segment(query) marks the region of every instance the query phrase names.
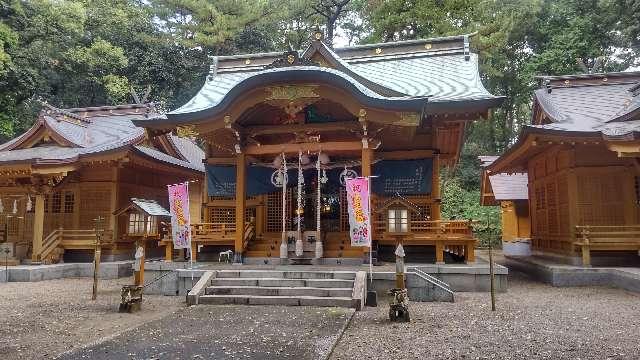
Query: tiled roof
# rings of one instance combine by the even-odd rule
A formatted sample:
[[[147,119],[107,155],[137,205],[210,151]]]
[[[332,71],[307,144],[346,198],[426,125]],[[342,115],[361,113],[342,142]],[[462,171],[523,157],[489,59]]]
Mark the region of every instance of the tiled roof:
[[[136,198],[132,198],[131,200],[133,204],[137,205],[138,207],[149,215],[154,216],[172,216],[169,212],[154,200],[149,200]]]
[[[146,135],[143,129],[134,125],[132,121],[157,115],[151,104],[143,104],[70,109],[57,109],[47,104],[35,124],[26,132],[4,144],[0,145],[0,164],[11,162],[28,162],[36,164],[59,163],[68,163],[76,161],[81,157],[107,151],[116,150],[141,143]],[[202,162],[203,152],[193,143],[189,139],[171,138],[177,149],[187,161],[171,157],[156,150],[143,152],[148,155],[165,162],[195,170],[202,171]],[[45,128],[52,136],[62,138],[63,144],[53,141],[33,147],[21,148],[21,145],[29,141]]]
[[[640,131],[640,97],[637,92],[632,91],[640,84],[640,72],[630,72],[628,73],[590,74],[577,76],[557,77],[545,77],[541,78],[545,83],[544,87],[534,92],[534,99],[551,123],[540,125],[531,125],[524,131],[556,131],[582,133],[598,133],[606,137],[614,138]]]
[[[525,173],[515,173],[513,174],[498,174],[489,176],[489,180],[493,191],[494,197],[496,201],[511,200],[528,200],[528,175]]]
[[[317,82],[322,78],[334,81],[340,80],[347,83],[366,99],[373,99],[374,103],[390,108],[404,106],[413,110],[426,112],[448,106],[459,110],[459,101],[476,103],[476,111],[482,111],[500,104],[502,98],[491,94],[484,88],[479,73],[478,56],[469,50],[469,35],[458,36],[400,42],[373,44],[334,49],[330,49],[321,42],[315,41],[303,52],[296,52],[310,58],[316,49],[332,62],[335,68],[311,65],[306,62],[294,63],[293,66],[269,68],[272,63],[287,54],[282,52],[225,56],[217,57],[211,73],[198,93],[187,103],[164,116],[152,117],[146,126],[153,126],[158,124],[186,122],[187,116],[199,120],[212,117],[202,112],[224,106],[226,100],[250,81],[290,81],[284,76],[314,78]]]
[[[494,199],[497,201],[522,200],[528,199],[528,177],[527,173],[515,173],[511,174],[498,174],[488,176]],[[481,162],[481,167],[486,168],[499,158],[499,156],[478,156],[478,158]]]
[[[184,160],[178,159],[169,155],[154,149],[141,145],[137,145],[133,147],[142,154],[157,160],[170,164],[180,166],[186,168],[199,171],[204,172],[204,165],[201,159],[199,163],[192,163]]]

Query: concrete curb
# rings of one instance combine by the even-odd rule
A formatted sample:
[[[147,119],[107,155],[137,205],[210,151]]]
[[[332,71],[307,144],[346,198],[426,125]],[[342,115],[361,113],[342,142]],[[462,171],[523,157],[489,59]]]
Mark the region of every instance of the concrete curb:
[[[331,359],[330,358],[338,344],[342,338],[347,328],[349,327],[352,320],[356,313],[356,311],[351,311],[351,314],[341,329],[337,337],[326,356],[322,359],[325,360]]]

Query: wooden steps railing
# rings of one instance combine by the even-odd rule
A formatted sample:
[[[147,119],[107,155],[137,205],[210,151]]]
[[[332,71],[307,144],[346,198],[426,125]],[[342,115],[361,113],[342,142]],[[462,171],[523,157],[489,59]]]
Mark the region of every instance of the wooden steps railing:
[[[573,244],[581,249],[583,266],[591,266],[591,250],[616,251],[621,251],[628,250],[640,252],[640,225],[601,226],[576,226],[576,240]]]
[[[249,242],[255,238],[255,229],[254,220],[252,219],[253,220],[249,221],[245,224],[245,228],[243,234],[243,253],[247,250],[249,243]]]
[[[201,242],[214,243],[218,242],[226,243],[233,240],[235,235],[236,227],[235,223],[195,223],[191,225],[192,227],[192,237],[195,242]]]
[[[80,229],[66,229],[60,228],[52,231],[43,241],[42,247],[37,259],[41,261],[45,261],[53,254],[55,250],[60,248],[65,249],[94,249],[96,244],[96,231],[93,229],[86,230]],[[103,231],[101,243],[102,243],[102,247],[110,247],[113,243],[113,234],[111,230]]]

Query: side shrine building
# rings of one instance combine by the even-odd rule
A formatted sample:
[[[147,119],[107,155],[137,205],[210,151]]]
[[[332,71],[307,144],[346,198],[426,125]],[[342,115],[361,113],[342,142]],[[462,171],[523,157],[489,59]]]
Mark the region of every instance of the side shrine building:
[[[170,134],[151,136],[142,128],[135,126],[132,121],[158,115],[152,104],[142,104],[62,109],[45,104],[35,123],[26,133],[0,146],[0,224],[3,239],[10,243],[16,261],[27,259],[36,262],[55,262],[63,258],[74,261],[92,260],[96,239],[96,228],[104,231],[102,238],[103,260],[133,258],[135,234],[144,233],[146,240],[160,240],[158,224],[149,222],[145,214],[123,217],[117,211],[142,198],[168,209],[167,185],[193,179],[191,215],[199,219],[203,173],[203,152],[193,141]],[[147,246],[151,251],[159,243],[150,241]]]
[[[441,219],[440,167],[454,165],[459,157],[466,123],[487,116],[490,109],[500,105],[502,98],[492,95],[483,87],[478,69],[478,56],[470,50],[469,35],[331,49],[325,45],[320,32],[315,32],[306,50],[217,57],[201,90],[185,105],[164,115],[135,120],[135,124],[146,128],[151,136],[163,136],[182,126],[194,131],[205,144],[206,196],[203,206],[204,223],[194,225],[194,248],[233,247],[237,262],[280,263],[313,261],[320,263],[362,262],[368,249],[350,246],[348,213],[344,179],[357,176],[372,177],[372,209],[374,250],[384,251],[399,242],[406,247],[425,246],[434,248],[436,262],[443,263],[445,251],[473,263],[475,240],[468,221]]]
[[[640,72],[611,73],[540,77],[540,87],[534,94],[532,125],[524,128],[518,141],[504,154],[487,167],[489,174],[524,172],[528,174],[528,188],[532,246],[534,253],[555,256],[569,262],[587,265],[609,263],[622,264],[623,258],[639,264],[640,240]]]

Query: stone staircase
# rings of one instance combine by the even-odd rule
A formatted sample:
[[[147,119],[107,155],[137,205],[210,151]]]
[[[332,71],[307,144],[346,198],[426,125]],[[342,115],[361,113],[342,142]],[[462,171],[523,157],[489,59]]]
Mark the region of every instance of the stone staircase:
[[[228,304],[261,305],[317,306],[322,307],[344,307],[360,309],[364,304],[366,292],[366,273],[351,271],[297,271],[263,270],[212,270],[205,273],[191,291],[187,297],[188,304],[211,304],[215,305]]]

